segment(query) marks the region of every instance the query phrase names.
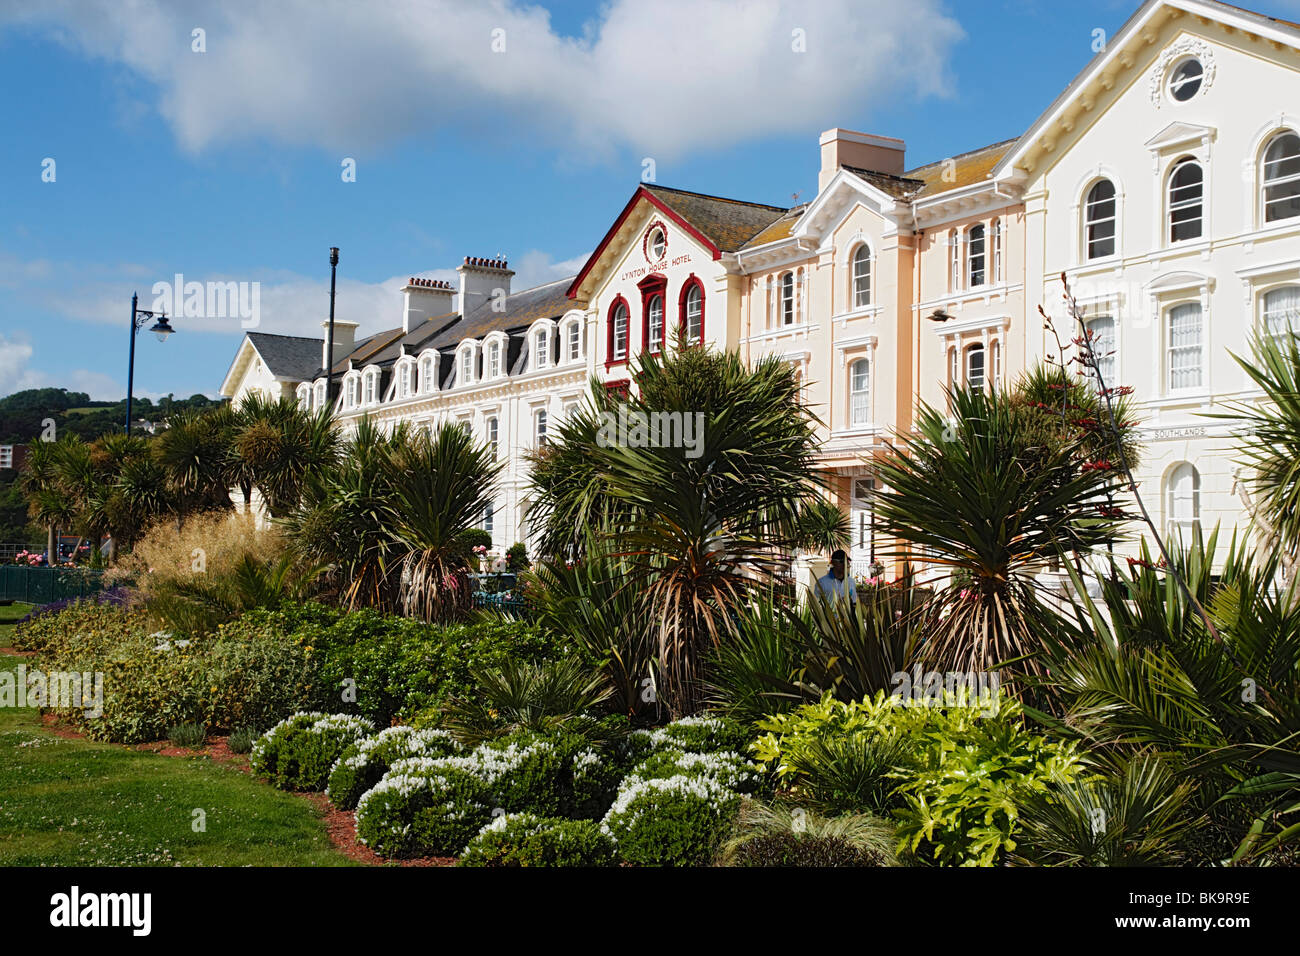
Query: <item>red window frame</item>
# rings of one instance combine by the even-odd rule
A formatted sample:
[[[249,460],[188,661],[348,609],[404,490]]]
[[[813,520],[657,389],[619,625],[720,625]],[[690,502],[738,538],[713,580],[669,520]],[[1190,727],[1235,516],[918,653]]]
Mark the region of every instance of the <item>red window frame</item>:
[[[607,339],[606,368],[627,364],[631,353],[630,333],[631,329],[631,316],[630,307],[627,301],[622,295],[618,295],[613,301],[607,313]],[[628,311],[627,335],[628,339],[623,358],[614,358],[615,315],[620,305]]]
[[[619,396],[625,400],[629,397],[631,383],[630,379],[621,379],[605,383],[605,388],[607,393]]]
[[[666,297],[667,277],[657,273],[646,277],[638,283],[642,298],[642,352],[649,351],[649,308],[650,302],[655,295],[660,296],[663,306],[663,337],[666,342],[668,325],[667,318]]]
[[[693,272],[684,282],[679,297],[679,327],[685,334],[687,330],[687,297],[691,289],[698,287],[700,292],[700,332],[698,341],[690,344],[702,345],[704,341],[706,306],[706,297],[703,283]]]

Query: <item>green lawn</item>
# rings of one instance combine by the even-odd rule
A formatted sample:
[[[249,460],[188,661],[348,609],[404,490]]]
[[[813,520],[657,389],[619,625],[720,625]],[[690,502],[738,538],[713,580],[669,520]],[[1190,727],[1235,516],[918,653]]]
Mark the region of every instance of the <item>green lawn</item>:
[[[61,738],[45,730],[35,709],[0,708],[0,865],[89,866],[150,865],[350,865],[350,860],[334,849],[314,808],[303,799],[270,787],[235,768],[214,763],[204,757],[188,758],[165,757],[114,745]],[[26,606],[0,607],[0,647],[12,644],[13,621],[26,614]],[[0,654],[0,669],[13,670],[23,659]],[[206,813],[206,832],[194,832],[195,809]]]

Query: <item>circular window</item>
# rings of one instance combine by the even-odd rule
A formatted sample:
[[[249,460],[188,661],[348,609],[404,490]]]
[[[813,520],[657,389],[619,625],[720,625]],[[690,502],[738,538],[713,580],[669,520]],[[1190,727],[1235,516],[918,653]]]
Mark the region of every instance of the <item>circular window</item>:
[[[1204,75],[1204,69],[1200,61],[1194,57],[1181,61],[1172,71],[1169,78],[1169,92],[1171,97],[1178,102],[1184,102],[1190,99],[1198,92],[1201,87]]]
[[[666,238],[662,230],[656,229],[651,236],[649,245],[653,258],[657,261],[663,258],[666,251]]]

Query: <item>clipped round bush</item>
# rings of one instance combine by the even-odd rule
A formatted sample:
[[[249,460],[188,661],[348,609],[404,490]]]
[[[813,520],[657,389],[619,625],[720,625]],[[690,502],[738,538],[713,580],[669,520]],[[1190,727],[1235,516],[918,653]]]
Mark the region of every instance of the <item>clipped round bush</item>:
[[[460,753],[463,747],[447,732],[431,729],[419,730],[409,726],[388,727],[347,747],[331,769],[326,790],[332,804],[340,809],[353,810],[363,794],[378,783],[395,762],[412,757],[442,757]]]
[[[633,780],[621,791],[602,822],[602,829],[616,840],[622,858],[634,864],[681,866],[702,865],[708,862],[730,829],[741,799],[739,795],[723,787],[709,776],[691,777],[680,775],[665,779]]]
[[[459,866],[498,867],[548,866],[553,867],[595,867],[616,865],[617,851],[614,840],[593,821],[541,817],[530,813],[499,815],[471,840],[458,861]]]
[[[750,735],[743,726],[728,718],[696,716],[683,718],[650,732],[649,739],[653,750],[676,750],[692,753],[743,752],[750,742]]]
[[[357,805],[356,824],[359,841],[383,856],[453,855],[459,852],[491,818],[493,803],[489,787],[470,771],[450,764],[465,758],[428,758],[416,757],[397,761],[379,783],[363,794]]]
[[[268,778],[274,785],[283,789],[316,791],[324,789],[332,766],[347,748],[375,731],[374,725],[363,719],[344,714],[326,715],[316,712],[307,712],[293,715],[280,722],[257,741],[250,753],[250,764],[255,772]]]
[[[629,787],[634,780],[667,779],[680,776],[696,779],[708,777],[726,789],[741,793],[752,793],[757,789],[760,777],[753,765],[742,756],[734,752],[698,753],[669,750],[660,750],[651,755],[633,769],[624,785]]]

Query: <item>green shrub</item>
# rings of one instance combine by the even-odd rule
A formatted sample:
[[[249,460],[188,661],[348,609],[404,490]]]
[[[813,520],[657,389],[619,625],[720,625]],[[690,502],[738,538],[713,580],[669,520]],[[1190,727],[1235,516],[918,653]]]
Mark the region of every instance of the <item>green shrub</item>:
[[[516,542],[506,551],[506,558],[507,570],[514,572],[526,570],[531,566],[526,547],[523,542]]]
[[[634,864],[680,866],[701,865],[708,862],[729,830],[741,800],[740,796],[722,787],[709,777],[676,776],[669,779],[636,780],[621,791],[602,822],[602,829],[613,837],[624,860]]]
[[[653,750],[674,750],[692,753],[738,752],[746,749],[752,738],[748,730],[734,720],[723,717],[694,716],[683,718],[650,732],[649,737]]]
[[[206,729],[202,724],[186,723],[172,726],[168,731],[168,739],[174,746],[188,748],[196,748],[202,746],[206,738]]]
[[[799,808],[765,805],[752,800],[742,806],[735,835],[722,847],[717,862],[725,866],[787,867],[791,866],[836,867],[897,866],[894,828],[880,818],[866,814],[827,817]]]
[[[680,751],[662,750],[652,754],[632,770],[628,780],[669,779],[680,775],[694,779],[709,778],[726,789],[742,793],[752,793],[758,786],[761,779],[751,763],[739,754],[732,752],[704,753],[685,753]]]
[[[969,706],[952,699],[909,707],[882,692],[860,702],[840,702],[827,695],[821,700],[759,723],[768,732],[753,745],[760,764],[771,766],[796,795],[824,805],[843,806],[856,794],[867,805],[881,798],[890,779],[896,784],[888,800],[899,823],[899,843],[924,860],[947,865],[993,865],[1018,845],[1019,804],[1051,783],[1067,783],[1079,774],[1075,745],[1051,742],[1024,730],[1020,708],[1013,699],[999,698],[989,706]]]
[[[376,786],[367,791],[358,801],[356,817],[358,839],[377,853],[390,858],[435,854],[452,855],[458,853],[491,818],[493,803],[489,786],[468,770],[448,764],[453,758],[410,758],[396,762]]]
[[[246,754],[250,752],[257,739],[261,736],[260,732],[252,728],[237,728],[230,733],[227,741],[227,745],[232,753],[239,754]]]
[[[294,715],[278,724],[255,744],[250,754],[250,762],[254,771],[269,778],[278,788],[290,790],[320,791],[326,786],[331,768],[346,749],[375,730],[374,726],[364,719],[342,714],[328,715],[313,712]]]
[[[352,745],[342,753],[331,769],[328,782],[327,793],[333,805],[344,810],[354,809],[363,794],[378,783],[393,764],[399,760],[411,757],[441,757],[459,753],[462,748],[448,732],[436,730],[421,730],[408,726],[389,727]]]
[[[498,867],[548,866],[553,867],[586,867],[613,866],[617,861],[617,849],[612,838],[591,821],[539,817],[530,813],[499,815],[471,840],[458,861],[459,866]]]

